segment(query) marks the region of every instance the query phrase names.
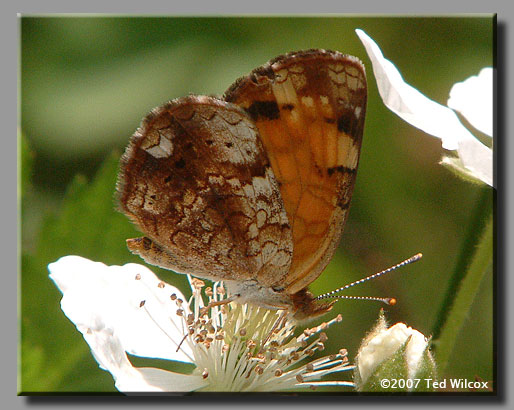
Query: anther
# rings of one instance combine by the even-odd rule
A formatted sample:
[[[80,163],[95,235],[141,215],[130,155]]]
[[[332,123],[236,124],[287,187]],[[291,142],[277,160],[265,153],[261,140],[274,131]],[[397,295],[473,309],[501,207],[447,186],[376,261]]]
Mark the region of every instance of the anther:
[[[158,283],[158,288],[164,288],[165,286],[165,282],[161,281]]]
[[[177,299],[177,295],[174,293],[170,295],[170,299],[173,301]]]
[[[277,369],[274,374],[276,377],[280,377],[283,373],[284,372],[280,369]]]
[[[202,375],[203,379],[206,379],[208,377],[208,373],[207,369],[204,369],[203,373],[202,371]]]
[[[144,300],[142,300],[139,305],[140,308],[144,306],[146,301]]]
[[[135,280],[141,280],[141,273],[140,275],[139,273],[135,275]]]
[[[297,376],[296,374],[296,379],[299,383],[303,383],[304,379],[303,378],[299,373]]]
[[[199,289],[203,287],[205,284],[202,280],[195,278],[192,279],[192,284],[195,288]]]

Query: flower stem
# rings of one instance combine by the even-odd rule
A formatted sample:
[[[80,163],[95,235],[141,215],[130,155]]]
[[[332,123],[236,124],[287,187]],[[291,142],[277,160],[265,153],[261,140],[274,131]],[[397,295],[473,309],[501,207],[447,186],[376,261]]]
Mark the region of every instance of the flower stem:
[[[492,268],[493,252],[493,223],[492,216],[490,214],[477,247],[470,261],[468,270],[462,280],[453,300],[444,324],[441,326],[439,335],[434,344],[436,351],[436,359],[439,370],[439,374],[443,374],[455,345],[459,333],[462,328],[473,302],[475,297],[479,290],[481,281],[485,275]]]
[[[465,236],[466,240],[464,242],[455,266],[450,282],[438,311],[434,325],[432,327],[432,336],[433,340],[437,340],[440,336],[443,327],[446,321],[448,312],[453,304],[457,294],[460,285],[466,274],[466,270],[470,264],[477,244],[480,239],[480,234],[483,230],[490,214],[490,206],[491,200],[490,189],[484,189],[478,199],[469,225]]]

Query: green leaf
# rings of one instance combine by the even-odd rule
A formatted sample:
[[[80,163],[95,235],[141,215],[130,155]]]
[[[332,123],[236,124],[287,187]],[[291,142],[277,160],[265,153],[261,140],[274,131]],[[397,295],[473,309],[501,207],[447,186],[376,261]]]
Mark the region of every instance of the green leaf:
[[[408,339],[395,353],[381,363],[374,371],[363,386],[359,388],[359,391],[368,392],[389,392],[387,393],[406,391],[402,389],[393,388],[389,386],[384,387],[382,384],[382,380],[386,380],[390,381],[397,380],[407,380],[408,376],[408,371],[405,359],[405,352]]]
[[[423,358],[421,359],[419,367],[413,379],[420,379],[421,381],[418,385],[413,391],[420,392],[429,392],[434,391],[433,385],[432,381],[437,381],[437,373],[436,364],[430,351],[430,342],[426,348],[423,354]],[[427,382],[428,379],[431,382]]]

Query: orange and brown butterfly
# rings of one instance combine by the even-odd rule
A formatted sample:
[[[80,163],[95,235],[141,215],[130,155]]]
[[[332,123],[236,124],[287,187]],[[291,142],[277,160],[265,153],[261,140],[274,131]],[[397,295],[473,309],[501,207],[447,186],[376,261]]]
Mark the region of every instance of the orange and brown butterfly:
[[[233,300],[276,309],[286,309],[299,319],[320,315],[331,309],[333,303],[315,299],[307,287],[323,272],[336,250],[348,212],[356,177],[364,125],[367,91],[364,66],[357,58],[332,51],[318,49],[290,53],[275,58],[234,83],[221,99],[204,96],[190,96],[173,100],[153,110],[134,134],[122,158],[117,187],[120,208],[146,236],[126,241],[129,249],[151,264],[210,280],[223,280]]]

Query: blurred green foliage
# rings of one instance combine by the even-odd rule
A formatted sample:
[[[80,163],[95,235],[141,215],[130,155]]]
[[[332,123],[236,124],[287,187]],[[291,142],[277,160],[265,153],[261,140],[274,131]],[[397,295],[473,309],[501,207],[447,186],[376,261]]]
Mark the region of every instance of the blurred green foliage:
[[[339,250],[324,274],[311,287],[316,294],[327,291],[385,268],[420,251],[425,255],[422,261],[382,279],[351,289],[354,295],[397,297],[398,304],[385,310],[391,323],[402,321],[428,335],[436,329],[437,316],[455,271],[476,244],[485,218],[492,211],[492,189],[462,182],[438,164],[442,151],[440,142],[403,122],[384,107],[377,92],[371,66],[354,30],[360,27],[376,40],[387,58],[393,61],[410,84],[443,105],[453,84],[493,64],[493,17],[409,18],[333,17],[215,18],[175,17],[21,17],[21,128],[27,139],[20,135],[22,210],[21,317],[20,392],[115,391],[111,376],[99,369],[82,337],[59,309],[60,294],[48,277],[47,264],[72,253],[109,264],[143,262],[129,253],[124,240],[139,235],[127,219],[115,210],[114,193],[118,158],[143,116],[155,106],[190,93],[221,94],[237,78],[281,53],[300,49],[327,48],[358,56],[367,66],[369,92],[366,126],[356,187],[349,217]],[[493,282],[491,273],[485,277],[444,376],[488,380],[493,379]],[[362,338],[375,322],[381,306],[368,302],[340,302],[334,310],[343,314],[343,323],[329,330],[326,351],[331,352],[345,346],[353,357]],[[185,288],[184,276],[152,268],[163,280]]]

